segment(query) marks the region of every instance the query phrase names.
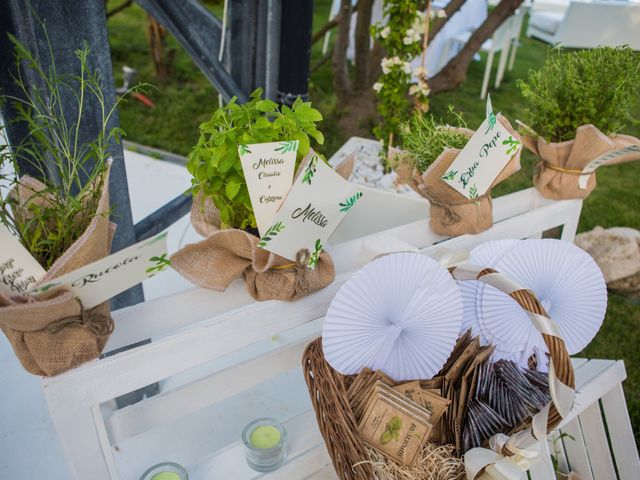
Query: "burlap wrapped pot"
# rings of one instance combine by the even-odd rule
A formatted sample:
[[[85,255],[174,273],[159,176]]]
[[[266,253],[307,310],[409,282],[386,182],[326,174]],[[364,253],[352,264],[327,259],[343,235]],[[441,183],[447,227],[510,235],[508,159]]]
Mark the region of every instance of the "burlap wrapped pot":
[[[458,236],[464,234],[475,234],[483,231],[491,227],[493,223],[493,217],[491,191],[495,186],[520,169],[520,150],[515,154],[501,172],[485,194],[474,199],[469,199],[443,181],[441,177],[447,172],[450,166],[462,150],[447,147],[422,175],[415,167],[408,168],[407,165],[412,165],[416,162],[403,162],[402,157],[410,154],[397,149],[390,149],[389,156],[394,157],[399,157],[399,165],[396,170],[400,181],[408,183],[415,191],[429,200],[430,204],[430,226],[435,233],[445,236]],[[498,113],[497,120],[519,141],[520,137],[505,117]],[[470,138],[474,132],[468,129],[457,128]]]
[[[330,255],[326,252],[322,253],[315,268],[310,270],[307,266],[309,252],[305,250],[299,251],[295,262],[258,247],[259,238],[247,231],[236,229],[221,229],[220,213],[210,198],[199,194],[194,197],[191,213],[191,222],[194,228],[204,239],[199,242],[185,246],[171,256],[172,267],[188,280],[201,287],[223,292],[233,280],[242,277],[250,295],[258,301],[271,300],[293,301],[323,288],[331,283],[335,277],[335,268]],[[353,168],[355,157],[350,155],[335,170],[347,179]]]
[[[98,357],[102,351],[113,329],[113,324],[107,301],[87,311],[69,291],[60,290],[39,296],[19,295],[9,297],[0,295],[0,327],[10,341],[16,355],[25,369],[36,375],[53,376]],[[109,209],[108,170],[104,177],[102,191],[96,215],[84,232],[50,268],[41,282],[47,282],[109,255],[115,226],[110,223],[108,216]],[[20,202],[23,218],[29,218],[27,206],[29,202],[44,202],[43,196],[33,197],[34,193],[41,191],[44,187],[38,180],[22,176],[20,189],[15,193]]]
[[[627,135],[613,135],[607,136],[594,126],[589,124],[579,127],[573,140],[556,143],[549,143],[544,138],[525,135],[522,143],[533,153],[540,158],[534,177],[534,184],[544,197],[557,200],[566,199],[584,199],[592,192],[596,185],[596,173],[592,171],[589,175],[584,189],[579,185],[582,169],[602,155],[608,154],[619,149],[625,149],[622,154],[604,163],[615,164],[640,159],[640,139]]]

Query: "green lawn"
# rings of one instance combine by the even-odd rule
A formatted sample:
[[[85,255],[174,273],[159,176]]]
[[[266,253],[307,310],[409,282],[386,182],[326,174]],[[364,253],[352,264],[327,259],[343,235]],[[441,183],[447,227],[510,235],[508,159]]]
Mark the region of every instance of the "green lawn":
[[[120,84],[122,64],[132,66],[140,72],[140,81],[156,84],[148,93],[158,105],[153,111],[130,99],[120,110],[121,122],[129,140],[185,155],[197,141],[199,123],[208,118],[218,104],[217,94],[173,38],[169,38],[169,47],[176,50],[173,74],[168,82],[161,85],[156,83],[146,41],[146,14],[136,4],[108,22],[116,83]],[[606,321],[595,340],[579,355],[595,358],[624,359],[629,377],[625,384],[628,406],[637,440],[640,444],[640,303],[620,295],[610,294]],[[584,203],[579,231],[589,230],[598,225],[605,227],[620,226],[640,227],[640,162],[603,168],[598,171],[598,188]],[[516,79],[525,77],[529,69],[540,67],[545,57],[547,46],[540,42],[523,37],[514,70],[507,73],[499,91],[490,90],[494,109],[503,113],[513,121],[521,116],[522,108],[516,86]],[[431,102],[431,110],[439,115],[444,114],[448,105],[453,105],[463,113],[470,128],[477,127],[483,119],[485,104],[478,99],[485,62],[474,62],[469,69],[467,81],[456,91],[435,96]],[[323,128],[327,141],[321,151],[330,156],[351,134],[337,130],[335,119],[336,101],[332,92],[331,71],[328,64],[312,74],[310,90],[314,105],[322,111],[326,119]],[[525,153],[522,170],[497,188],[496,196],[531,186],[534,162],[531,155]],[[331,0],[316,0],[315,30],[326,21]],[[312,65],[321,58],[320,45],[316,44],[312,56]],[[636,127],[626,132],[640,137],[640,128]],[[219,13],[221,7],[213,2],[209,8]]]

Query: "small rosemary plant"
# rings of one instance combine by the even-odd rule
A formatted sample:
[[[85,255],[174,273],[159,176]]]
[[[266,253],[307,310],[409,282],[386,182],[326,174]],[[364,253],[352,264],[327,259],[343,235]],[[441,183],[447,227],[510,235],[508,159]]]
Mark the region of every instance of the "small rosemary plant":
[[[467,127],[461,115],[457,113],[450,107],[449,111],[454,121],[454,125],[449,125],[436,121],[432,115],[424,115],[416,111],[411,120],[403,126],[403,134],[402,138],[404,149],[410,153],[416,167],[420,173],[424,173],[442,152],[446,148],[462,149],[469,140],[468,136],[456,129]]]
[[[528,80],[518,80],[517,84],[520,90],[526,107],[524,122],[534,131],[523,129],[524,134],[536,134],[552,142],[559,142],[574,139],[577,127],[586,124],[592,124],[605,134],[620,132],[625,125],[639,122],[630,115],[632,105],[637,103],[640,92],[640,55],[628,47],[600,47],[598,48],[565,53],[558,49],[551,50],[548,55],[541,69],[529,72]]]
[[[13,78],[21,93],[20,98],[3,94],[0,100],[9,103],[15,113],[13,121],[23,123],[30,132],[19,144],[0,147],[0,222],[16,235],[38,262],[47,269],[80,237],[95,216],[102,189],[109,156],[108,145],[113,140],[120,142],[122,131],[118,128],[109,128],[109,122],[120,100],[110,108],[103,92],[103,83],[99,73],[88,69],[89,48],[85,45],[75,53],[80,67],[79,74],[63,74],[57,71],[54,63],[47,69],[43,68],[29,50],[14,37],[9,36],[14,48],[16,65],[29,70],[39,78],[44,86],[42,89],[28,87],[20,72]],[[83,143],[80,137],[81,126],[86,120],[88,99],[95,100],[100,107],[101,128],[94,139]],[[22,181],[20,166],[29,164],[44,184],[43,189],[36,192]],[[62,99],[70,96],[75,99],[73,115],[65,115]],[[29,201],[19,203],[18,190],[30,197]],[[0,125],[0,132],[5,129],[7,125]],[[49,56],[53,56],[49,43]]]

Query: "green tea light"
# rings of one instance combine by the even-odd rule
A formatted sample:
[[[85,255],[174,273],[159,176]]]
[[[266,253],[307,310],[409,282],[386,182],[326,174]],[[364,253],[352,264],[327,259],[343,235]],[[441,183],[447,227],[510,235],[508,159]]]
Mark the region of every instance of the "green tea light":
[[[173,462],[163,462],[150,467],[140,478],[140,480],[188,480],[188,474],[185,468],[178,464]]]
[[[242,439],[245,446],[245,454],[248,465],[253,469],[260,472],[269,472],[274,470],[281,466],[286,456],[286,439],[287,435],[284,425],[270,418],[262,418],[254,421],[246,426],[242,434]]]

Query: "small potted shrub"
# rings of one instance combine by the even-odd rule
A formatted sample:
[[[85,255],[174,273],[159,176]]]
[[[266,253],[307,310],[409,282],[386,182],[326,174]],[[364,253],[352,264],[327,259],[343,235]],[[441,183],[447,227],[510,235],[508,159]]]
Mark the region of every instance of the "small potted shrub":
[[[331,283],[335,275],[332,260],[326,252],[322,253],[315,268],[311,271],[301,259],[293,262],[260,248],[256,221],[238,152],[238,145],[293,140],[299,140],[296,162],[296,169],[304,157],[317,154],[311,150],[312,140],[322,145],[324,138],[316,126],[323,116],[307,102],[297,99],[291,107],[281,106],[270,100],[262,98],[262,89],[252,92],[246,104],[237,104],[235,97],[213,114],[210,120],[200,125],[201,137],[188,158],[187,168],[193,176],[192,187],[194,198],[191,214],[191,222],[197,232],[205,238],[200,242],[186,246],[171,257],[172,267],[193,283],[205,288],[222,291],[236,278],[242,277],[250,294],[257,300],[294,300]]]
[[[35,295],[28,293],[30,289],[109,255],[115,226],[109,222],[109,195],[108,190],[109,164],[108,144],[113,140],[119,141],[121,130],[108,128],[109,119],[117,104],[110,110],[104,97],[99,76],[89,70],[87,64],[88,50],[87,46],[77,51],[80,73],[61,75],[53,69],[43,70],[29,51],[11,36],[15,48],[17,64],[24,66],[47,86],[46,90],[28,89],[19,76],[15,81],[24,93],[23,99],[4,96],[16,113],[16,120],[28,127],[30,135],[17,145],[0,147],[0,177],[0,212],[0,223],[13,234],[47,273],[40,279],[32,278],[18,284],[4,281],[18,274],[20,267],[11,258],[1,266],[4,282],[11,293],[0,294],[0,325],[25,369],[36,375],[55,375],[99,356],[113,328],[108,301],[88,310],[66,289]],[[88,97],[103,106],[100,132],[92,141],[82,142],[78,127],[85,121],[94,121],[93,114],[85,120],[84,111]],[[77,100],[77,116],[71,123],[60,109],[60,97],[73,95]],[[40,180],[24,175],[19,166],[28,164],[40,173]],[[46,171],[49,167],[57,173],[55,181],[47,179]]]
[[[519,80],[518,84],[526,107],[524,122],[521,129],[524,145],[541,159],[534,179],[535,185],[544,197],[556,199],[586,198],[596,186],[596,174],[591,173],[583,187],[579,183],[583,168],[602,155],[630,146],[608,163],[616,163],[640,158],[640,151],[632,146],[640,144],[640,139],[620,134],[625,125],[638,122],[631,115],[631,108],[637,101],[640,94],[640,56],[627,47],[602,47],[598,48],[567,53],[555,49],[550,52],[542,68],[536,71],[531,71],[527,80]]]
[[[452,111],[454,126],[435,121],[433,117],[416,113],[409,123],[403,127],[404,133],[402,139],[404,150],[389,149],[389,163],[394,165],[400,181],[408,183],[415,191],[430,201],[430,224],[433,231],[438,234],[448,236],[478,233],[489,228],[493,222],[490,190],[484,195],[469,199],[443,181],[443,177],[447,174],[449,167],[467,143],[474,132],[468,128],[460,115]],[[518,151],[493,183],[493,187],[520,169],[520,152]],[[496,120],[501,122],[517,140],[519,137],[506,118],[498,113]]]

